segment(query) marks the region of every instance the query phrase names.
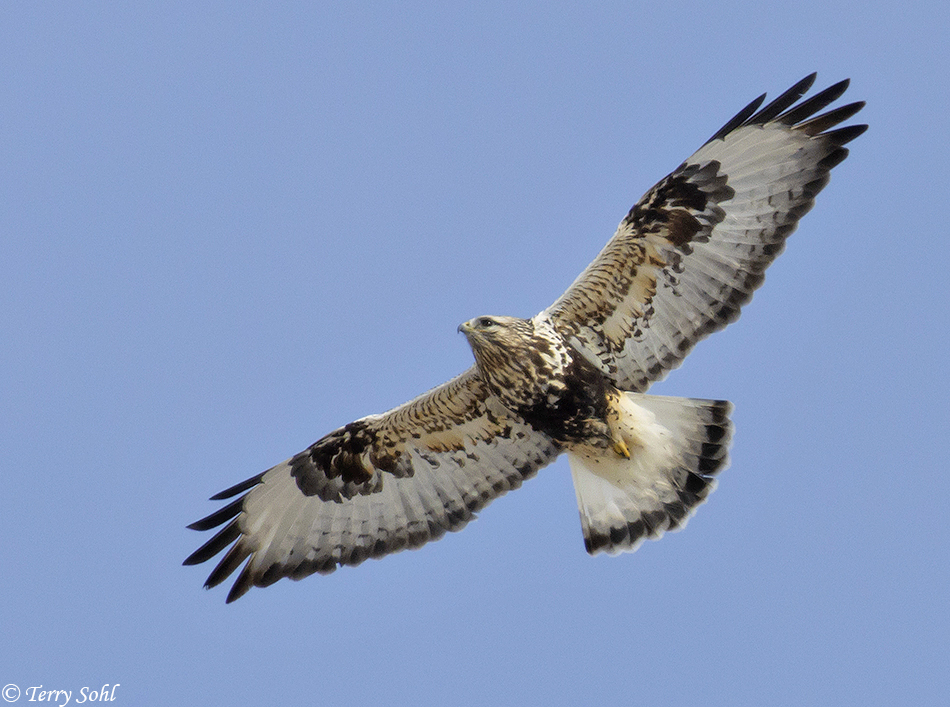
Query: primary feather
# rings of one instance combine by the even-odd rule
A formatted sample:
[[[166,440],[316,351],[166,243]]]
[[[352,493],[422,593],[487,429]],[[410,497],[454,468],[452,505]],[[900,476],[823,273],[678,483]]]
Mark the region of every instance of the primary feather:
[[[864,124],[832,129],[855,114],[862,102],[819,113],[845,93],[845,80],[799,103],[816,78],[813,73],[760,110],[764,95],[746,107],[631,209],[601,253],[554,304],[530,320],[507,317],[480,317],[462,325],[477,363],[462,375],[387,413],[362,418],[326,435],[302,453],[213,497],[214,501],[238,497],[189,528],[219,531],[184,562],[198,564],[226,551],[205,584],[212,588],[241,568],[228,596],[229,603],[255,586],[266,586],[285,576],[295,579],[421,545],[464,526],[487,503],[519,485],[564,451],[570,458],[588,552],[631,550],[643,539],[680,527],[714,487],[713,476],[727,465],[732,430],[729,403],[643,395],[651,383],[676,367],[699,340],[735,320],[819,191],[828,183],[830,170],[848,155],[844,145],[867,129]]]

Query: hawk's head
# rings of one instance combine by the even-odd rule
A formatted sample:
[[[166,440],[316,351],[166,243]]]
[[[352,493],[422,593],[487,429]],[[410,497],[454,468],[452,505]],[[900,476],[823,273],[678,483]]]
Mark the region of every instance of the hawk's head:
[[[501,368],[520,367],[518,362],[526,358],[525,353],[532,348],[537,337],[534,324],[531,320],[502,316],[481,316],[461,324],[458,329],[466,336],[475,356],[476,361],[484,374],[490,378],[490,372]]]
[[[463,323],[458,327],[458,331],[464,333],[478,360],[481,352],[494,349],[514,351],[529,345],[535,335],[533,321],[513,317],[499,316],[481,316]]]
[[[491,316],[481,316],[459,325],[459,331],[464,333],[473,351],[478,369],[493,393],[509,406],[517,407],[521,403],[534,397],[530,390],[536,387],[540,372],[538,367],[543,365],[536,348],[537,335],[532,321],[513,317]]]
[[[512,317],[492,316],[481,316],[459,325],[459,330],[466,335],[475,356],[477,366],[494,393],[504,400],[511,398],[522,402],[534,398],[536,393],[545,387],[544,382],[559,374],[566,358],[563,354],[563,348],[553,332],[538,326],[536,321]]]

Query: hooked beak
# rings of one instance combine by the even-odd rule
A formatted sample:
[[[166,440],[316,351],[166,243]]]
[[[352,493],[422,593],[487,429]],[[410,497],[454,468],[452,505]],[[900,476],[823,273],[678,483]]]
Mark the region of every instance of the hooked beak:
[[[457,329],[458,332],[468,335],[472,331],[473,327],[470,321],[466,321],[459,325]]]

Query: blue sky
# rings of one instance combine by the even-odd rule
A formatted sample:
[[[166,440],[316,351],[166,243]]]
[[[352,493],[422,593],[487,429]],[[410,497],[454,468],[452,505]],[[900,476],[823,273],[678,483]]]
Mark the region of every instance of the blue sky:
[[[6,3],[0,14],[0,428],[5,489],[0,497],[0,684],[74,690],[118,683],[116,704],[706,704],[940,704],[950,689],[950,531],[947,526],[948,314],[946,187],[950,9],[943,3],[784,3],[470,3],[211,3]],[[184,527],[218,507],[206,497],[292,455],[347,420],[390,408],[470,366],[471,354],[456,325],[481,313],[532,315],[551,302],[599,250],[635,200],[763,90],[773,96],[816,69],[820,88],[848,76],[871,130],[860,138],[736,325],[706,341],[654,393],[732,399],[737,429],[730,468],[686,530],[615,558],[585,556],[566,460],[488,508],[468,528],[426,548],[296,583],[284,581],[225,607],[226,590],[202,591],[208,567],[179,566],[204,537]]]

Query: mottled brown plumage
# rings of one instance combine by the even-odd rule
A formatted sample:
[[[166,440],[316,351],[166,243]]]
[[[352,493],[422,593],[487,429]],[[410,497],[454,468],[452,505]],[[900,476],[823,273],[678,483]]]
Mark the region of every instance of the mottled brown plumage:
[[[827,184],[830,170],[848,154],[844,145],[865,131],[863,125],[832,129],[862,108],[857,102],[817,115],[846,91],[846,80],[798,103],[815,79],[812,74],[759,111],[764,95],[741,111],[692,156],[653,188],[631,209],[601,253],[553,305],[530,320],[507,317],[479,317],[462,325],[477,363],[455,379],[385,414],[368,416],[335,430],[292,458],[213,497],[218,500],[238,498],[190,527],[200,530],[224,527],[184,562],[195,565],[227,550],[205,585],[216,586],[244,564],[227,598],[231,602],[254,586],[266,586],[285,576],[294,579],[424,544],[466,524],[482,506],[520,484],[563,452],[570,461],[588,552],[632,550],[643,539],[680,527],[714,487],[713,476],[727,464],[732,429],[728,402],[645,396],[648,385],[676,367],[699,340],[735,320],[819,191]]]

